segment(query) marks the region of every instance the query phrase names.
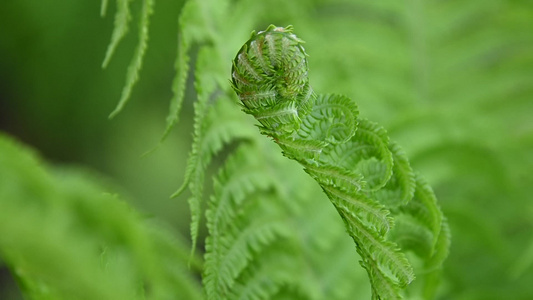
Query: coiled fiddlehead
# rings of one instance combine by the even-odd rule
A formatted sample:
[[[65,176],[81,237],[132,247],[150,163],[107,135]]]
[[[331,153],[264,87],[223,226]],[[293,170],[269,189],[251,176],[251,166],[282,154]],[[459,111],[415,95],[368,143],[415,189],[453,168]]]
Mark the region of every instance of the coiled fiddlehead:
[[[414,271],[404,252],[410,250],[422,260],[427,272],[438,268],[446,256],[448,244],[448,231],[432,191],[427,184],[414,174],[405,155],[398,145],[389,141],[386,131],[377,124],[358,117],[357,105],[347,97],[335,94],[319,95],[315,94],[309,84],[307,55],[302,45],[303,41],[293,34],[291,26],[284,28],[271,25],[264,31],[254,33],[239,51],[233,62],[232,75],[232,86],[242,102],[243,111],[254,116],[261,124],[260,129],[262,134],[272,137],[281,148],[286,157],[298,161],[309,175],[316,180],[337,210],[343,220],[361,258],[361,265],[366,269],[371,282],[374,299],[400,299],[404,288],[414,280]],[[394,225],[394,220],[399,220],[398,225]]]

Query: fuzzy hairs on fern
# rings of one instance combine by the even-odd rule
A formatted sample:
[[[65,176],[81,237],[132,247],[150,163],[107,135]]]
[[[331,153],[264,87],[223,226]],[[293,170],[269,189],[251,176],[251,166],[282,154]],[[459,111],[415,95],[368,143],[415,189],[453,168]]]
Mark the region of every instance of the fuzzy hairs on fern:
[[[427,273],[439,268],[447,254],[449,243],[449,231],[430,186],[412,171],[406,156],[399,146],[390,141],[385,129],[373,122],[358,117],[359,111],[354,101],[345,96],[333,94],[315,94],[309,83],[309,73],[307,55],[303,47],[303,41],[294,34],[292,25],[284,28],[271,25],[264,31],[254,33],[238,52],[233,62],[231,85],[241,101],[243,111],[255,117],[260,124],[261,133],[270,137],[279,145],[285,156],[300,163],[308,174],[319,184],[342,218],[361,258],[361,265],[367,271],[371,284],[373,299],[400,299],[407,293],[405,289],[415,278],[415,272],[407,255],[409,251],[422,262],[422,272]]]

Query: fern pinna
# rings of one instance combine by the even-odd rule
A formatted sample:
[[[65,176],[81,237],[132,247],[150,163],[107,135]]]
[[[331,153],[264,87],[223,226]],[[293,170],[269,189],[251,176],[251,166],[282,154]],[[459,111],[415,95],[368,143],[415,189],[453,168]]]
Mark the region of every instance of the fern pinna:
[[[309,83],[307,55],[302,45],[303,41],[293,34],[291,26],[284,28],[271,25],[264,31],[254,33],[239,51],[233,62],[232,75],[232,86],[242,102],[243,111],[255,117],[260,123],[260,132],[270,137],[282,148],[283,155],[301,164],[309,175],[316,180],[341,216],[361,258],[361,264],[368,274],[374,299],[402,299],[403,289],[415,279],[412,262],[418,259],[427,275],[438,268],[446,256],[449,243],[449,235],[446,223],[430,187],[412,171],[406,156],[397,144],[390,142],[385,130],[377,124],[358,117],[357,105],[349,97],[333,94],[315,94]],[[426,295],[432,291],[421,291]]]

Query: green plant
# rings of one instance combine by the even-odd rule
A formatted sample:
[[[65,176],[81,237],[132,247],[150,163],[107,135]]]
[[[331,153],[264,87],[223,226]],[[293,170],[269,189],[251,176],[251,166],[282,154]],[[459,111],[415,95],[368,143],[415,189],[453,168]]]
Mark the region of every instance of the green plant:
[[[16,70],[23,86],[37,82],[19,97],[31,114],[20,116],[21,124],[59,124],[54,131],[58,137],[68,130],[102,167],[101,157],[124,162],[116,167],[127,177],[141,174],[127,158],[116,156],[133,152],[126,145],[118,155],[107,148],[92,123],[71,121],[92,115],[87,108],[104,107],[95,100],[113,98],[112,86],[101,83],[120,72],[123,55],[134,48],[122,95],[113,116],[132,119],[121,133],[141,140],[137,129],[154,126],[155,120],[134,105],[156,106],[170,77],[171,62],[159,58],[166,51],[176,51],[172,99],[162,140],[176,137],[188,142],[187,124],[194,122],[193,139],[184,181],[175,196],[187,197],[191,208],[191,245],[161,223],[159,215],[149,218],[134,211],[123,191],[87,171],[47,165],[23,145],[4,135],[0,136],[0,264],[12,273],[26,297],[34,299],[341,299],[366,299],[402,295],[409,299],[532,299],[532,208],[530,203],[532,127],[532,5],[526,1],[494,0],[405,1],[329,0],[260,1],[242,0],[117,1],[115,27],[107,54],[103,45],[93,43],[100,34],[82,35],[78,26],[91,22],[89,18],[70,20],[71,26],[57,26],[58,21],[96,10],[91,2],[69,2],[43,5],[27,0],[7,4],[0,21],[9,38],[0,45],[2,63],[14,56],[4,51],[11,40],[26,40],[36,47],[20,67],[0,70],[2,76]],[[349,96],[311,94],[304,106],[289,102],[286,108],[297,108],[299,115],[262,124],[264,133],[285,144],[277,146],[257,132],[255,119],[239,110],[240,102],[228,82],[234,56],[253,28],[264,28],[270,23],[295,25],[309,55],[309,85],[318,91],[333,92]],[[374,268],[364,247],[355,248],[346,230],[357,238],[352,225],[358,221],[352,216],[360,216],[366,227],[373,223],[383,244],[396,243],[403,250],[390,252],[390,257],[406,257],[417,277],[403,290],[385,261]],[[334,156],[368,127],[378,132],[370,159],[347,172]],[[433,258],[428,258],[438,230],[440,213],[435,207],[433,193],[409,167],[395,170],[403,164],[421,172],[433,188],[454,235],[449,256],[440,269],[440,259],[445,255],[446,234],[440,234]],[[348,190],[329,189],[330,196],[364,194],[369,203],[377,203],[375,216],[339,206],[338,196],[329,200],[323,189],[334,183]],[[102,73],[78,58],[84,48],[100,54],[110,69]],[[350,108],[320,115],[311,104],[336,102]],[[150,186],[171,174],[183,173],[169,164],[156,172]],[[136,101],[125,114],[117,115],[131,95],[152,100]],[[425,202],[434,216],[422,219],[416,203]],[[55,140],[43,133],[46,147],[36,144],[48,156]],[[125,34],[138,23],[137,48],[127,46],[137,37]],[[52,160],[75,150],[59,142],[60,151]],[[322,150],[321,155],[294,149],[303,145]],[[340,124],[333,130],[326,129],[324,115]],[[95,140],[83,139],[97,132],[99,147],[89,147]],[[409,198],[415,196],[404,206],[388,200]],[[377,180],[362,184],[371,172],[378,174]],[[106,139],[110,143],[122,143],[117,134]],[[28,26],[5,26],[8,19]],[[358,113],[382,125],[356,118]],[[338,174],[326,177],[319,173],[333,170]],[[183,108],[179,129],[172,131]],[[109,1],[103,0],[102,13],[106,12]],[[178,29],[171,21],[179,14]],[[71,80],[56,80],[66,73]],[[160,32],[177,32],[176,38]],[[385,225],[395,219],[387,234]],[[362,259],[367,271],[356,265]],[[72,86],[72,94],[60,92]],[[280,156],[280,148],[290,159]],[[176,159],[184,155],[176,150]],[[398,174],[408,174],[398,181]]]
[[[1,201],[0,218],[0,257],[13,272],[24,295],[32,299],[141,299],[146,297],[157,299],[201,299],[199,291],[190,273],[184,270],[188,259],[186,243],[174,235],[164,225],[143,218],[128,205],[115,195],[106,192],[115,189],[82,170],[63,168],[53,168],[42,163],[35,155],[17,142],[2,134],[0,140],[0,197]],[[196,257],[189,262],[193,268],[200,268],[201,264]]]
[[[419,176],[415,176],[403,151],[394,143],[390,142],[385,130],[376,124],[357,117],[358,111],[354,102],[345,96],[337,95],[315,95],[309,84],[307,56],[300,40],[292,32],[292,27],[283,28],[271,25],[264,31],[254,33],[238,53],[233,63],[232,76],[233,87],[243,104],[243,111],[254,116],[262,125],[260,129],[262,134],[269,136],[281,147],[285,156],[300,163],[308,174],[316,180],[333,204],[345,223],[347,231],[354,241],[362,259],[361,264],[367,271],[372,285],[373,299],[400,299],[400,290],[413,281],[414,272],[405,255],[406,250],[411,250],[423,261],[424,269],[420,273],[433,272],[440,267],[447,254],[449,243],[449,231],[430,187]],[[434,288],[426,286],[426,293]]]

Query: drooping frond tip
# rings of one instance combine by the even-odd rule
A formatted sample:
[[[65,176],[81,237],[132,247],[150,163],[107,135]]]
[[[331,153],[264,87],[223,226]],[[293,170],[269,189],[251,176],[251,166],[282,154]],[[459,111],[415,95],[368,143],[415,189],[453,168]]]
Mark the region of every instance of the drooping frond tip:
[[[149,27],[150,17],[153,11],[154,0],[144,0],[139,23],[139,40],[132,59],[128,68],[125,85],[122,91],[120,100],[113,112],[109,116],[110,119],[117,115],[124,107],[130,98],[133,87],[138,80],[144,57],[148,44],[149,32]],[[129,0],[120,0],[121,5],[117,12],[112,40],[109,46],[104,60],[103,67],[107,65],[118,44],[127,32],[127,25],[130,17],[128,5]]]

